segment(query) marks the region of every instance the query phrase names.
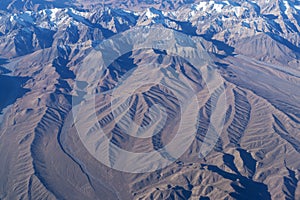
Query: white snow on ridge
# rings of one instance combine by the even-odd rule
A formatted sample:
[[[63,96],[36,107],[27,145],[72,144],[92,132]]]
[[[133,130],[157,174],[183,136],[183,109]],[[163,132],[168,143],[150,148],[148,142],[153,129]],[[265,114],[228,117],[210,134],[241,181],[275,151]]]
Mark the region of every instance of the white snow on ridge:
[[[283,9],[285,14],[287,15],[292,12],[295,14],[299,14],[300,6],[300,1],[296,1],[295,3],[292,3],[287,0],[285,0],[283,1],[284,5]]]
[[[207,9],[207,3],[209,2],[200,2],[199,4],[195,6],[196,10],[198,10],[198,11],[202,9],[205,10]]]
[[[73,8],[69,8],[70,11],[75,14],[81,16],[85,18],[87,18],[91,15],[90,14],[89,12],[84,12],[76,10]]]
[[[50,17],[51,21],[55,21],[57,18],[57,13],[61,11],[61,9],[55,8],[51,9],[50,10],[51,14],[50,15],[51,19]]]
[[[221,13],[225,11],[233,12],[236,15],[234,16],[240,17],[244,12],[244,11],[248,9],[248,8],[241,6],[239,6],[235,4],[231,4],[228,0],[222,1],[218,1],[218,2],[211,0],[212,1],[201,2],[192,6],[192,11],[190,12],[190,16],[192,16],[196,15],[196,11],[199,11],[209,13],[218,12],[216,13]],[[256,3],[256,1],[252,1],[252,3]]]
[[[220,13],[221,13],[225,6],[228,6],[232,4],[227,0],[219,2],[218,2],[211,0],[212,1],[200,2],[197,4],[193,4],[192,9],[193,9],[197,11],[202,11],[210,13],[214,11]]]
[[[12,14],[9,19],[11,23],[12,22],[14,21],[14,16]]]
[[[226,5],[230,5],[229,1],[223,1]]]
[[[224,5],[222,4],[214,4],[213,10],[214,9],[218,12],[222,12],[222,9]]]
[[[246,8],[240,7],[234,7],[233,9],[235,14],[237,17],[241,17]]]
[[[214,10],[218,12],[222,12],[222,7],[223,9],[224,5],[228,5],[229,3],[228,1],[222,2],[221,3],[213,1],[203,2],[203,1],[201,2],[195,6],[196,10],[199,11],[207,11],[208,9],[210,10]]]
[[[288,1],[284,0],[286,1],[283,1],[285,8],[285,14],[288,15],[288,12],[290,8]]]
[[[145,13],[148,19],[151,19],[158,16],[158,15],[152,12],[151,11],[149,8],[145,11],[147,12]]]
[[[222,7],[223,9],[224,5],[229,5],[229,2],[227,1],[221,2],[209,1],[207,2],[201,2],[195,6],[195,9],[198,11],[207,11],[208,9],[217,11],[218,12],[222,12]]]

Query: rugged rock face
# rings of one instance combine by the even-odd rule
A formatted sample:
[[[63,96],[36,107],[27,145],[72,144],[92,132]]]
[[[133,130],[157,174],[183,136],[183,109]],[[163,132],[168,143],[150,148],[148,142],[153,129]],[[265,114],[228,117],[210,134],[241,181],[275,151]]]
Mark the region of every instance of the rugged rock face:
[[[16,10],[12,8],[18,1],[5,8],[12,10],[13,14],[7,14],[4,10],[1,17],[1,34],[3,35],[1,44],[6,46],[2,48],[2,52],[6,50],[11,54],[12,48],[17,52],[10,56],[31,53],[36,49],[47,48],[51,46],[53,42],[59,38],[65,41],[67,39],[68,43],[84,42],[90,40],[101,40],[100,31],[102,36],[107,38],[116,33],[124,31],[134,26],[142,26],[156,24],[162,24],[166,27],[181,31],[189,35],[200,36],[213,43],[217,52],[221,51],[225,48],[228,51],[233,51],[232,47],[239,53],[248,55],[264,61],[287,64],[298,67],[299,49],[299,43],[300,5],[299,1],[273,1],[268,3],[264,1],[212,1],[190,2],[176,2],[179,6],[173,9],[163,8],[160,2],[122,2],[124,9],[120,9],[118,3],[114,2],[106,2],[105,9],[101,6],[87,9],[82,9],[83,6],[75,7],[79,3],[75,3],[70,6],[63,6],[54,1],[51,5],[34,2],[28,2],[21,6],[25,11]],[[24,5],[43,5],[36,9]],[[149,8],[141,9],[145,5]],[[51,9],[42,9],[47,6]],[[88,2],[82,2],[84,6]],[[67,31],[62,35],[61,31]],[[227,48],[224,44],[231,46]]]
[[[300,92],[300,34],[300,1],[295,0],[257,1],[184,1],[107,1],[100,3],[89,1],[2,1],[0,7],[0,155],[2,159],[0,170],[0,199],[300,199]],[[166,51],[147,49],[128,52],[111,63],[97,82],[97,91],[103,94],[96,99],[95,108],[99,122],[112,143],[124,149],[134,152],[148,152],[159,149],[170,142],[179,128],[181,105],[176,95],[184,93],[185,89],[171,80],[184,78],[196,90],[199,101],[198,126],[195,139],[186,152],[170,166],[154,172],[134,174],[116,171],[100,163],[90,154],[77,133],[71,111],[74,97],[82,95],[76,88],[76,79],[82,75],[96,76],[96,72],[81,71],[82,64],[88,60],[98,60],[97,54],[91,54],[99,44],[107,39],[138,27],[162,27],[186,35],[208,52],[211,66],[218,71],[224,84],[227,100],[225,125],[218,141],[211,152],[204,158],[199,158],[199,153],[209,126],[213,110],[211,103],[213,99],[218,97],[219,89],[210,95],[207,91],[203,78],[188,61]],[[144,85],[126,100],[118,100],[115,108],[110,108],[110,96],[105,92],[117,88],[120,81],[129,81],[124,89],[129,91],[133,84],[141,83],[145,80],[135,78],[142,74],[148,74],[163,80],[169,88],[158,85]],[[130,126],[117,124],[122,119],[131,119],[142,128],[152,124],[163,129],[160,134],[141,140],[125,134],[123,129],[129,130]],[[162,120],[164,116],[157,116],[148,111],[155,104],[164,105],[167,114],[165,126],[152,121]],[[93,111],[88,105],[85,116],[77,121],[88,124]],[[178,35],[171,39],[175,45],[184,43]],[[111,152],[109,159],[113,160],[118,152]],[[112,44],[116,53],[120,48],[119,44]],[[119,118],[114,115],[114,109],[120,112]],[[138,129],[130,129],[135,134],[139,133]],[[190,120],[184,120],[183,124],[189,124]],[[188,56],[193,56],[192,52],[187,52]],[[166,78],[158,73],[163,72]],[[179,48],[173,51],[179,53]]]

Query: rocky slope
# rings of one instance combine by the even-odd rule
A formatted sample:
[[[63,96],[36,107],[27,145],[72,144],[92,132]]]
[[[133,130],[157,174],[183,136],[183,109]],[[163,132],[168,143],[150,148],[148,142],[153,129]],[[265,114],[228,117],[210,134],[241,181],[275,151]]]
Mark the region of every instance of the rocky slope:
[[[106,1],[102,3],[90,1],[2,1],[0,8],[0,151],[2,160],[0,170],[0,199],[300,199],[300,188],[300,90],[300,1],[293,0],[259,1],[121,1]],[[119,91],[129,91],[135,84],[140,85],[145,81],[137,78],[144,73],[165,81],[165,87],[158,85],[146,85],[140,88],[128,100],[118,99],[116,107],[110,108],[111,97],[105,93],[96,99],[95,108],[98,119],[112,143],[123,149],[134,152],[150,152],[170,143],[181,119],[180,95],[187,90],[172,80],[185,80],[196,90],[199,102],[196,137],[181,157],[172,164],[155,172],[141,173],[126,173],[109,168],[95,159],[83,143],[76,129],[71,111],[75,96],[80,96],[76,80],[82,76],[88,81],[98,74],[80,69],[87,60],[96,66],[100,55],[93,53],[105,40],[139,27],[161,27],[178,32],[170,40],[174,48],[171,52],[152,49],[135,50],[122,55],[107,68],[104,75],[97,79],[97,88],[100,93],[116,88],[119,82],[124,81],[124,74],[127,82]],[[182,51],[174,46],[184,46],[186,41],[181,41],[180,33],[192,39],[207,52],[210,59],[209,63],[221,75],[227,99],[225,124],[219,139],[211,152],[203,158],[199,156],[213,113],[211,102],[219,97],[220,89],[208,94],[202,75],[198,74],[193,65],[179,56]],[[159,134],[147,139],[137,139],[124,133],[129,130],[134,134],[139,134],[138,130],[119,123],[123,119],[131,119],[141,127],[151,124],[158,116],[146,113],[156,103],[164,106],[167,114],[164,125],[154,122],[154,126],[163,128]],[[89,123],[94,111],[88,101],[85,114],[77,123]],[[118,43],[113,43],[113,52],[121,51]],[[114,159],[119,152],[110,152],[110,160]],[[154,38],[164,34],[158,31],[152,34]],[[187,127],[192,119],[181,122]],[[193,57],[193,52],[187,52],[187,57]],[[121,112],[118,117],[114,116],[116,111]],[[164,77],[158,72],[165,72]]]

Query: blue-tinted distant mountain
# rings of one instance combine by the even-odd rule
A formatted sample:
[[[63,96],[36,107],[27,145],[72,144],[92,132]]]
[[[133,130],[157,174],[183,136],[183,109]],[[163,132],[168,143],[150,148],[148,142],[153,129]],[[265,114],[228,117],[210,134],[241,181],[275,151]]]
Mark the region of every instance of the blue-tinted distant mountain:
[[[75,0],[61,0],[63,1],[57,0],[2,0],[0,6],[0,10],[14,11],[16,12],[24,10],[36,10],[48,8],[59,8],[71,6],[74,1]]]
[[[299,64],[298,60],[300,51],[300,38],[299,34],[300,26],[300,1],[292,1],[280,0],[267,3],[263,1],[200,1],[191,2],[173,1],[182,5],[177,8],[169,9],[161,8],[161,1],[156,1],[130,2],[122,1],[123,6],[113,1],[106,1],[105,5],[97,4],[91,7],[90,5],[94,1],[68,2],[61,3],[54,1],[37,4],[30,2],[25,3],[20,1],[12,2],[12,5],[22,5],[16,13],[2,14],[0,24],[0,36],[3,40],[7,40],[9,35],[17,35],[13,40],[8,40],[8,44],[2,43],[6,47],[0,50],[4,56],[8,51],[11,55],[13,48],[17,55],[22,55],[44,47],[50,47],[54,41],[53,36],[57,31],[65,29],[67,25],[70,25],[66,33],[56,34],[56,38],[69,33],[74,35],[68,39],[75,41],[78,36],[79,27],[82,23],[87,29],[99,29],[102,36],[107,37],[130,28],[136,25],[142,25],[161,24],[172,29],[179,30],[190,35],[197,35],[214,44],[212,50],[219,54],[225,54],[230,52],[230,48],[224,49],[222,46],[226,45],[233,48],[238,52],[265,61],[276,63],[282,63],[297,67]],[[92,35],[81,39],[84,41],[91,39]],[[149,8],[141,9],[144,5]],[[72,4],[72,6],[65,6],[68,4]],[[34,8],[39,11],[30,10]]]

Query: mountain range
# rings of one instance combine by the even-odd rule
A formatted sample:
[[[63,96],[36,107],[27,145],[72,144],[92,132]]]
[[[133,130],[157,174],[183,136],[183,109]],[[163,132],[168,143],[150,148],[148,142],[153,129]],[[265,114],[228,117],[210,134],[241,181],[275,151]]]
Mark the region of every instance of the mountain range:
[[[0,152],[1,161],[0,174],[0,199],[202,199],[300,199],[300,22],[300,0],[264,0],[252,1],[244,0],[211,1],[189,0],[127,0],[123,1],[69,0],[64,1],[28,0],[2,0],[0,7]],[[98,161],[83,142],[74,123],[89,124],[94,112],[111,144],[133,152],[149,152],[160,149],[170,142],[180,128],[180,123],[189,128],[191,121],[196,120],[198,124],[193,141],[176,161],[160,170],[144,173],[132,173],[115,170]],[[120,56],[111,63],[95,83],[100,94],[94,102],[87,101],[81,117],[73,119],[74,97],[80,97],[82,91],[91,92],[89,87],[77,86],[79,78],[85,78],[84,85],[98,75],[95,71],[81,67],[88,64],[95,65],[105,53],[99,54],[104,41],[110,41],[111,54],[118,52],[136,38],[130,31],[140,28],[152,29],[150,39],[165,37],[170,43],[172,48],[165,51],[153,48],[134,49]],[[204,157],[199,156],[214,110],[211,102],[220,95],[220,88],[208,93],[203,74],[199,74],[191,62],[179,56],[193,57],[194,51],[185,51],[178,47],[189,46],[192,40],[201,47],[209,61],[208,65],[217,71],[224,86],[223,91],[226,95],[224,127],[213,149]],[[183,79],[194,88],[198,99],[197,118],[182,120],[180,96],[187,91]],[[140,134],[138,130],[121,123],[130,119],[140,127],[148,127],[149,124],[162,129],[160,133],[149,138],[143,139],[127,135],[125,129],[133,134]],[[142,85],[146,81],[138,76],[146,75],[165,84],[144,85],[127,98],[112,100],[107,91],[114,90],[120,93],[132,90],[134,85]],[[155,104],[164,105],[167,117],[154,115]],[[112,150],[108,153],[110,161],[117,160],[118,151]],[[128,33],[128,37],[122,41],[115,39]],[[94,129],[87,128],[87,137]],[[175,33],[167,38],[166,33]],[[153,123],[158,118],[161,123]],[[118,89],[118,83],[124,84]],[[125,158],[130,165],[130,159]]]

